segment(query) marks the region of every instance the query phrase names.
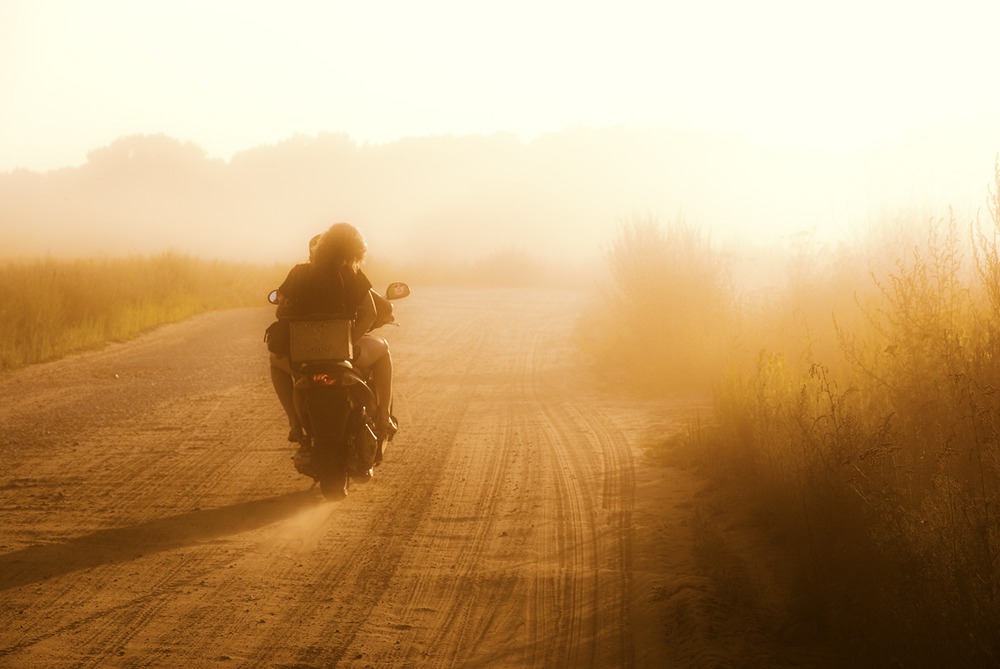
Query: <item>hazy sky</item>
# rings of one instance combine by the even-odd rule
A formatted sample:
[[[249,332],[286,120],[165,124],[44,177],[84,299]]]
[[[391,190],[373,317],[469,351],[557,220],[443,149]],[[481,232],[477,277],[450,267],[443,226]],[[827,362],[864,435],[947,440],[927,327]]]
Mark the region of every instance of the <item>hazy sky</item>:
[[[360,142],[386,143],[402,136],[513,132],[528,140],[542,132],[580,126],[665,126],[737,132],[761,141],[850,150],[937,121],[1000,120],[998,76],[1000,1],[956,0],[923,3],[910,0],[842,0],[836,3],[801,0],[653,0],[565,1],[384,0],[251,2],[246,0],[0,0],[0,171],[21,167],[39,170],[82,164],[88,151],[129,133],[162,133],[201,145],[211,156],[227,158],[237,151],[302,133],[344,132]]]

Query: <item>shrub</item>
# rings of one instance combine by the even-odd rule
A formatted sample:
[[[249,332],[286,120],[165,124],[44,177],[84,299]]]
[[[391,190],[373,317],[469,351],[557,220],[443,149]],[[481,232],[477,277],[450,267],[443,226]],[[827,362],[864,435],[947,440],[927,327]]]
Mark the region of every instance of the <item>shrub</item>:
[[[601,361],[611,361],[644,388],[657,390],[704,389],[705,381],[721,370],[725,355],[722,346],[732,312],[733,298],[723,258],[699,229],[680,219],[663,228],[654,216],[634,218],[620,225],[618,236],[606,255],[611,277],[603,290],[603,299],[592,306],[589,314],[581,322],[581,340],[585,350]]]

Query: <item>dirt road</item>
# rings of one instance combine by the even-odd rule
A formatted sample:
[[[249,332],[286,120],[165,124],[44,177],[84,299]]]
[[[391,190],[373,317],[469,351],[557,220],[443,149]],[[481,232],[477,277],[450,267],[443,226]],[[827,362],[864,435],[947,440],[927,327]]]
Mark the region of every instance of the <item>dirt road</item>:
[[[418,289],[396,308],[402,327],[388,328],[397,368],[397,411],[402,427],[375,479],[339,503],[326,502],[291,466],[286,424],[269,385],[261,334],[271,315],[267,308],[219,312],[157,329],[133,341],[0,377],[0,667],[586,667],[677,666],[679,648],[669,641],[663,607],[670,596],[705,590],[693,572],[686,519],[694,482],[678,473],[648,475],[639,464],[653,406],[609,396],[575,366],[569,337],[580,302],[576,293],[557,291]],[[656,419],[678,422],[690,406],[675,406]]]

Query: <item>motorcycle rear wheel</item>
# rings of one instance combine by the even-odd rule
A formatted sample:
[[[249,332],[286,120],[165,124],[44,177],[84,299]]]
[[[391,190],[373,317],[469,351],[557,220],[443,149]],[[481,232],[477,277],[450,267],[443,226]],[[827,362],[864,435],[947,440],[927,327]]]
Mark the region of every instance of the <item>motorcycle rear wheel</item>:
[[[347,495],[349,477],[344,474],[333,476],[326,475],[320,478],[320,490],[325,498],[332,501],[336,501],[344,499]]]

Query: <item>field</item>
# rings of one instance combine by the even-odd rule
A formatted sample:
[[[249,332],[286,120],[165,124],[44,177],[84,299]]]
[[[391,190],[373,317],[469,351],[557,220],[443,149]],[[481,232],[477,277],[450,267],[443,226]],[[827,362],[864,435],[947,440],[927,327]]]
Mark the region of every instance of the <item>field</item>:
[[[38,260],[0,264],[0,320],[4,327],[4,336],[0,340],[0,372],[25,365],[58,358],[69,353],[132,337],[151,327],[176,321],[209,310],[263,303],[267,293],[282,278],[282,270],[250,265],[206,261],[171,253],[150,257],[112,258],[97,260]]]

